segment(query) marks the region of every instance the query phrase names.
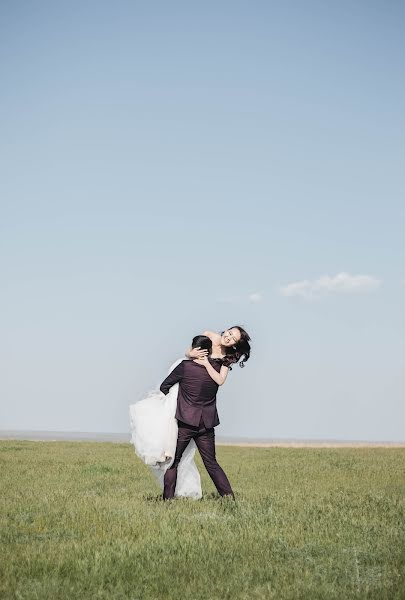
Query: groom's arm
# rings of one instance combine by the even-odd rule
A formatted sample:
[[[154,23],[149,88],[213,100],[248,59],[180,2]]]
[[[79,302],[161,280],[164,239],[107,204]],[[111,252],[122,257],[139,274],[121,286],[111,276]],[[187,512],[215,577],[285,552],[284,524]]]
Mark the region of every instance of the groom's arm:
[[[168,376],[162,383],[160,387],[160,391],[167,395],[171,387],[175,384],[181,381],[183,377],[184,369],[184,365],[183,360]]]

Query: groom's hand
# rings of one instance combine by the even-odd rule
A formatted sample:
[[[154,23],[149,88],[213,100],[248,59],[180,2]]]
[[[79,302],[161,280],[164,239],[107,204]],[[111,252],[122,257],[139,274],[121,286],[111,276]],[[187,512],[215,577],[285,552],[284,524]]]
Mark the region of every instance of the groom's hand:
[[[208,350],[204,349],[201,349],[201,347],[198,347],[191,349],[189,353],[190,358],[197,359],[201,359],[207,356],[208,356]]]

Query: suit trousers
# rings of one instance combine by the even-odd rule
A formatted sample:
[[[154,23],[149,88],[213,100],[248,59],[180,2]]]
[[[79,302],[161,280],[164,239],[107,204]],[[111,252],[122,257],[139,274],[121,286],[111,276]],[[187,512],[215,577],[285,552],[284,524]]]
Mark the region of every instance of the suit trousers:
[[[177,478],[177,469],[184,451],[191,439],[194,439],[204,464],[217,490],[221,496],[231,496],[235,499],[230,483],[225,473],[216,460],[215,443],[215,432],[213,427],[207,429],[201,416],[200,423],[197,427],[178,421],[178,437],[174,460],[172,464],[166,471],[164,477],[164,484],[163,499],[169,499],[174,497]]]

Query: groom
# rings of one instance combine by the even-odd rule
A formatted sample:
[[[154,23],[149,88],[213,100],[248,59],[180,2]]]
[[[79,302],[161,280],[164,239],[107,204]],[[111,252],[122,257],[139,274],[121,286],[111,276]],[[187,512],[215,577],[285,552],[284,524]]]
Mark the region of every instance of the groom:
[[[225,473],[216,460],[214,427],[220,423],[216,407],[216,393],[218,389],[218,385],[210,376],[204,366],[191,360],[183,360],[168,376],[161,385],[160,390],[166,395],[174,384],[179,383],[179,390],[175,417],[178,421],[178,438],[173,464],[165,471],[163,499],[170,499],[174,497],[177,477],[177,469],[184,451],[192,437],[197,446],[204,464],[213,482],[221,496],[230,496],[235,499],[230,483]],[[193,348],[199,347],[211,353],[212,345],[210,338],[203,336],[196,336],[191,344]],[[220,361],[209,358],[208,359],[213,368],[219,372],[221,367]]]

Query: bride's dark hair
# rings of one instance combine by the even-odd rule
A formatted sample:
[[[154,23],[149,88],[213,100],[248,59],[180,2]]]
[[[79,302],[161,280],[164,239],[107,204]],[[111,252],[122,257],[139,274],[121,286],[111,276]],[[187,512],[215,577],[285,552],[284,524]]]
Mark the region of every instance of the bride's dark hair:
[[[229,328],[230,329],[235,328],[239,330],[241,337],[238,343],[234,347],[230,347],[226,348],[226,355],[223,359],[223,364],[231,369],[231,365],[238,363],[240,367],[244,367],[248,359],[249,361],[251,348],[250,343],[251,339],[247,332],[240,326],[236,325]],[[221,336],[222,334],[225,332],[221,332]]]

